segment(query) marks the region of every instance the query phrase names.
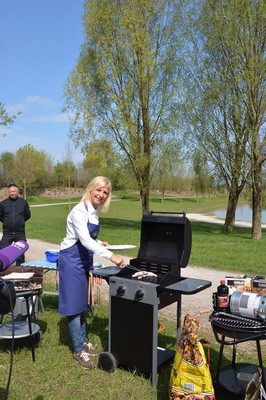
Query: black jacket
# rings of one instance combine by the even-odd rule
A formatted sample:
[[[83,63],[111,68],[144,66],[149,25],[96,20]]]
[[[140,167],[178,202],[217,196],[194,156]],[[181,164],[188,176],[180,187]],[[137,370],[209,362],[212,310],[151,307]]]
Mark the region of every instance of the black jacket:
[[[15,199],[8,198],[0,202],[0,220],[3,224],[3,233],[19,233],[25,231],[25,223],[31,216],[30,208],[28,202],[22,198],[18,197]]]

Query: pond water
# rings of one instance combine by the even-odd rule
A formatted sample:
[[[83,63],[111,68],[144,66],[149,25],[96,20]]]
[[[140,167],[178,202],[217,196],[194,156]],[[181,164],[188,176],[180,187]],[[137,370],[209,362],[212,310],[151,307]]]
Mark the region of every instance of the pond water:
[[[235,220],[238,221],[242,221],[251,222],[252,220],[252,210],[249,205],[245,205],[237,207],[236,211]],[[214,215],[221,218],[225,218],[226,214],[226,209],[219,209],[221,210],[216,210],[214,213]],[[266,210],[263,210],[262,213],[262,223],[266,223]]]

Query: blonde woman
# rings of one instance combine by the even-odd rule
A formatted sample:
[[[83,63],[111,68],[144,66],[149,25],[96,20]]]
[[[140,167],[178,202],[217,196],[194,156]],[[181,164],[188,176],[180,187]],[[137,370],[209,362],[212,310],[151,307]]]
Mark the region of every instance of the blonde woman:
[[[108,210],[111,198],[111,183],[107,177],[98,176],[89,183],[86,189],[85,193],[80,202],[72,209],[67,218],[66,236],[61,244],[59,259],[59,313],[68,317],[68,325],[74,351],[74,358],[79,364],[85,368],[92,368],[91,356],[98,353],[86,338],[86,312],[88,305],[88,274],[93,268],[93,254],[108,259],[121,268],[126,264],[122,256],[114,254],[105,247],[109,244],[97,239],[99,232],[99,226],[98,209],[105,213]]]

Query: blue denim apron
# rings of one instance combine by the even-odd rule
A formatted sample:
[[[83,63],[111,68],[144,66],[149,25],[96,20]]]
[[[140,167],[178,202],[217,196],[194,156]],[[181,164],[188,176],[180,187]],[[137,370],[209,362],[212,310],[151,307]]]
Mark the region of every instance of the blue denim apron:
[[[78,240],[74,245],[69,248],[60,251],[59,260],[59,313],[66,316],[75,315],[80,313],[87,309],[88,303],[88,274],[93,268],[93,253],[85,248]],[[87,225],[91,237],[96,240],[98,236],[100,228],[99,225],[91,224],[89,221]]]

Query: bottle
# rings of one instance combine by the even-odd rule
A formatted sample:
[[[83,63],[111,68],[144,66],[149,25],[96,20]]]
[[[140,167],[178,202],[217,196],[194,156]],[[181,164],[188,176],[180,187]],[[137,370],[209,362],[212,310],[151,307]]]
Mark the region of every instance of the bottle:
[[[231,311],[230,310],[229,303],[229,289],[227,285],[225,284],[225,280],[221,280],[220,283],[220,284],[217,288],[217,307],[218,311],[227,312]]]

